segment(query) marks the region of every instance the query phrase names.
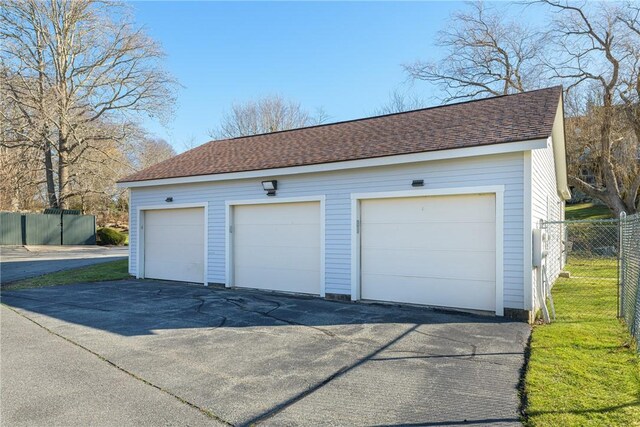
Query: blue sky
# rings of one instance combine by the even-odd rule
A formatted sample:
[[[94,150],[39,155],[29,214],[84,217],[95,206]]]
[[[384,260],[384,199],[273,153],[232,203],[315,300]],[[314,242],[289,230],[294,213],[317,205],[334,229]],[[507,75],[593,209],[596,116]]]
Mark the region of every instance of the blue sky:
[[[271,94],[279,94],[299,102],[312,112],[321,106],[328,114],[331,122],[368,116],[387,101],[389,92],[398,87],[409,88],[427,98],[434,94],[426,83],[418,82],[411,87],[400,65],[419,59],[435,58],[441,54],[433,44],[437,31],[444,26],[450,13],[465,6],[458,2],[335,3],[237,2],[132,2],[135,20],[155,39],[161,43],[167,54],[167,67],[184,87],[178,91],[178,103],[174,119],[165,127],[151,121],[143,123],[151,133],[168,141],[180,152],[192,141],[198,145],[208,140],[208,130],[217,126],[225,110],[233,103],[245,101]]]

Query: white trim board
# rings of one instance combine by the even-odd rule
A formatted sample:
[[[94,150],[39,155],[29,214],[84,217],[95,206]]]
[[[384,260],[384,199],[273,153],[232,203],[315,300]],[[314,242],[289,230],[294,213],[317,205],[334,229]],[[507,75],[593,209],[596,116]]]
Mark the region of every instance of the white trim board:
[[[532,176],[532,157],[531,152],[525,152],[523,158],[523,169],[524,173],[523,186],[523,270],[523,282],[524,310],[533,310],[535,306],[533,291],[532,262]]]
[[[549,145],[552,149],[554,154],[554,165],[556,176],[556,182],[558,194],[563,200],[567,200],[571,198],[571,192],[568,186],[567,175],[566,145],[565,141],[564,124],[564,115],[563,98],[562,96],[558,105],[552,129],[552,134],[549,140]]]
[[[203,208],[204,222],[204,285],[208,287],[208,228],[209,222],[208,207],[208,202],[201,203],[168,203],[164,205],[150,205],[137,207],[137,249],[136,253],[137,257],[136,268],[136,279],[144,279],[144,272],[144,212],[150,210],[167,210],[174,209],[197,208]]]
[[[369,167],[382,166],[469,157],[525,151],[547,147],[548,139],[537,139],[533,140],[513,142],[445,150],[362,159],[302,166],[298,166],[250,171],[203,175],[116,183],[119,188],[133,188],[166,185],[209,182],[254,178],[264,178],[306,173],[313,173]]]
[[[360,213],[360,201],[364,199],[398,198],[413,197],[482,194],[494,194],[496,203],[495,210],[496,224],[496,301],[495,315],[504,316],[504,273],[503,269],[504,249],[504,193],[505,189],[503,185],[488,186],[430,189],[383,192],[359,193],[352,193],[351,200],[351,300],[360,300],[361,289],[360,240],[360,231],[359,227]]]
[[[128,273],[137,277],[137,266],[134,273],[131,268],[132,252],[132,242],[130,241],[128,245]],[[133,220],[134,212],[137,216],[137,212],[129,208],[128,216],[129,226],[133,225]],[[132,196],[131,191],[128,191],[128,206],[131,207],[132,205]],[[139,231],[139,223],[138,221],[137,225]],[[139,256],[136,262],[139,263]],[[136,256],[138,256],[138,252],[136,250]],[[135,218],[139,221],[139,219],[138,217]],[[130,233],[131,235],[131,230]],[[129,236],[132,237],[134,236]]]
[[[295,203],[308,202],[319,202],[320,208],[320,296],[324,298],[326,294],[325,271],[325,225],[326,221],[325,214],[325,204],[326,198],[323,194],[316,196],[309,196],[280,198],[276,197],[265,199],[257,199],[226,201],[225,204],[225,288],[235,287],[233,273],[233,259],[232,255],[233,247],[232,229],[233,225],[233,206],[265,204]]]

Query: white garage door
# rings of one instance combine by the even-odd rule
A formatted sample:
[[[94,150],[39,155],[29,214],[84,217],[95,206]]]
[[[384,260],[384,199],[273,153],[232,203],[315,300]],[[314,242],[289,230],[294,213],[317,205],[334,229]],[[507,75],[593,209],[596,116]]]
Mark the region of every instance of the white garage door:
[[[361,297],[365,299],[495,311],[496,291],[496,260],[495,195],[458,195],[365,200],[361,201]]]
[[[189,208],[187,209],[166,209],[145,211],[144,218],[144,277],[149,278],[204,283],[204,208]]]
[[[319,202],[304,202],[249,205],[239,205],[234,207],[233,232],[233,250],[234,286],[313,294],[320,294],[321,215]]]

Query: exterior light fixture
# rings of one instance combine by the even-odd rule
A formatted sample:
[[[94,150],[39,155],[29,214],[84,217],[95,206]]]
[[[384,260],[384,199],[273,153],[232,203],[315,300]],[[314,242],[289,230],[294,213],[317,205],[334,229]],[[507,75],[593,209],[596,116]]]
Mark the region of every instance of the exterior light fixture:
[[[267,192],[267,196],[274,196],[276,195],[277,185],[277,180],[271,180],[267,181],[262,181],[262,185],[263,189]]]
[[[411,185],[413,186],[411,187],[420,187],[424,186],[424,180],[413,180]]]
[[[173,197],[167,197],[165,200],[165,202],[173,202]]]

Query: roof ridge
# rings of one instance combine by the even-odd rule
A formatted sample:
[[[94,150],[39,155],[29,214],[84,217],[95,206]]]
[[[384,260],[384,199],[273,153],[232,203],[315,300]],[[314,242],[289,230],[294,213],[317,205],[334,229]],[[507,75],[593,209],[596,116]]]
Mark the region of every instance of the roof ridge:
[[[457,105],[461,105],[489,100],[523,95],[543,91],[550,91],[557,88],[563,89],[562,84],[553,86],[515,93],[505,94],[475,99],[471,99],[447,104],[443,104],[411,110],[357,118],[328,123],[324,123],[294,128],[256,134],[240,136],[230,138],[216,139],[205,142],[201,146],[216,142],[231,141],[262,136],[267,135],[271,135],[302,130],[331,126],[336,125],[363,121],[412,113],[449,107]]]

